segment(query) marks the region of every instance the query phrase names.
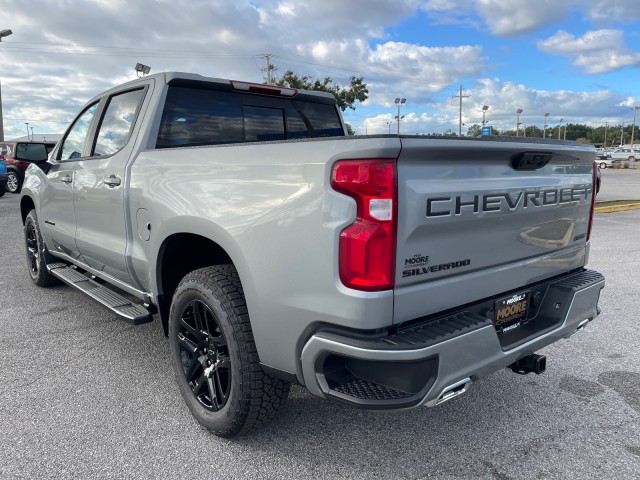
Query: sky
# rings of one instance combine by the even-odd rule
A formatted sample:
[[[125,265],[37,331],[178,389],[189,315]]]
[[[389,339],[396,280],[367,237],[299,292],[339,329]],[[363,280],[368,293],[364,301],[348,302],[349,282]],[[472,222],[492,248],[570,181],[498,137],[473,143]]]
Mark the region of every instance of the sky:
[[[470,125],[482,123],[482,108],[487,105],[486,120],[493,128],[515,130],[519,108],[521,128],[544,125],[544,115],[548,112],[547,129],[562,123],[583,123],[593,126],[631,124],[640,101],[640,0],[251,0],[29,0],[3,0],[0,30],[11,29],[13,33],[0,42],[0,80],[6,139],[27,135],[27,121],[36,141],[40,135],[63,132],[82,107],[93,96],[116,85],[136,78],[135,63],[151,66],[151,72],[184,71],[215,77],[264,83],[267,53],[279,76],[288,70],[318,78],[329,76],[338,84],[347,85],[351,75],[364,77],[370,98],[343,114],[358,135],[397,132],[395,98],[407,98],[400,110],[401,130],[404,134],[459,132],[459,87],[463,87],[462,112],[463,136]]]

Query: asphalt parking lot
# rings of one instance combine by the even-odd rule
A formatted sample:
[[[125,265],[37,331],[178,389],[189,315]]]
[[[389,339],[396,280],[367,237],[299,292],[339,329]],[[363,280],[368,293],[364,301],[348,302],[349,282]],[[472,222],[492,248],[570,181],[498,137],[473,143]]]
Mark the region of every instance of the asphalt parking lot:
[[[287,406],[272,424],[234,442],[213,437],[195,423],[178,392],[169,362],[168,345],[157,322],[132,328],[86,297],[65,286],[42,289],[33,286],[26,272],[17,194],[0,197],[0,329],[0,478],[157,478],[284,479],[292,478],[369,479],[475,478],[490,479],[574,478],[637,478],[640,469],[640,346],[637,298],[640,291],[637,268],[640,263],[640,210],[596,215],[589,267],[602,272],[608,281],[601,299],[602,315],[581,333],[542,350],[549,360],[546,374],[521,376],[502,370],[472,385],[468,393],[439,407],[392,412],[363,411],[312,397],[300,387],[293,387]],[[602,190],[613,189],[611,180]],[[604,181],[614,178],[606,171]]]
[[[597,196],[597,202],[620,200],[640,200],[640,168],[627,170],[606,168],[608,169],[601,169],[601,189]]]

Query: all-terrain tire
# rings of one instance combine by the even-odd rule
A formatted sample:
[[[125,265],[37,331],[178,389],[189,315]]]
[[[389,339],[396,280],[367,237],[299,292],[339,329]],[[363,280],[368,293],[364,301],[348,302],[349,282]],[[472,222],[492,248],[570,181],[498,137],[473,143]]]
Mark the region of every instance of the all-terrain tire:
[[[204,268],[191,272],[182,279],[173,296],[169,319],[169,338],[171,358],[180,392],[195,419],[210,432],[223,437],[237,437],[272,419],[285,403],[289,392],[290,384],[265,373],[260,365],[241,283],[235,267],[231,265],[218,265]]]
[[[30,276],[35,285],[42,287],[46,287],[59,284],[60,282],[57,278],[50,274],[46,265],[54,262],[53,257],[48,253],[39,228],[37,216],[35,209],[30,211],[25,220],[24,228],[27,265]]]

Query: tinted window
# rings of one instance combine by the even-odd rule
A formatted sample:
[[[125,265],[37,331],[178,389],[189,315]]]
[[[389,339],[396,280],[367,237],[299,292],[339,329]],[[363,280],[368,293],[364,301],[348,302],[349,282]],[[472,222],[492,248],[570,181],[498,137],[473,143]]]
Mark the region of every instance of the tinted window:
[[[46,160],[49,153],[51,149],[47,149],[47,145],[40,143],[18,143],[16,146],[16,150],[15,154],[17,159],[29,161],[33,161],[37,162]]]
[[[93,153],[93,155],[110,155],[118,151],[126,144],[131,132],[137,109],[143,97],[144,89],[140,89],[116,95],[110,98],[108,106],[102,119]]]
[[[243,110],[245,133],[245,141],[257,141],[280,140],[285,139],[285,134],[284,111],[281,109],[250,106],[244,106]]]
[[[186,145],[214,144],[244,141],[244,132],[242,106],[234,94],[176,87],[171,87],[168,92],[157,142],[158,148]]]
[[[327,136],[344,136],[337,109],[334,105],[270,97],[192,88],[172,86],[168,92],[157,142],[157,148],[166,148],[176,146],[233,143]]]
[[[330,136],[343,136],[343,131],[337,115],[335,107],[328,105],[323,105],[304,102],[293,102],[291,107],[287,110],[287,124],[288,134],[287,138],[300,138]]]
[[[95,103],[87,108],[76,120],[72,126],[63,143],[61,149],[61,160],[73,159],[81,157],[83,154],[84,147],[91,123],[96,111],[97,103]]]

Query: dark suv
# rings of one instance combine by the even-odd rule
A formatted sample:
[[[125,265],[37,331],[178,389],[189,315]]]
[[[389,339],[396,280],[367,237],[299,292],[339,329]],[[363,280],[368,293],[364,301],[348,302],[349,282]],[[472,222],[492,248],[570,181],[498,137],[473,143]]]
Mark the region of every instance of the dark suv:
[[[13,193],[19,193],[21,189],[25,172],[30,163],[29,158],[29,153],[33,148],[38,150],[42,147],[35,146],[44,144],[48,154],[54,147],[56,142],[0,142],[0,157],[6,161],[7,173],[6,191]],[[19,161],[15,157],[15,153],[18,148],[21,152]]]

